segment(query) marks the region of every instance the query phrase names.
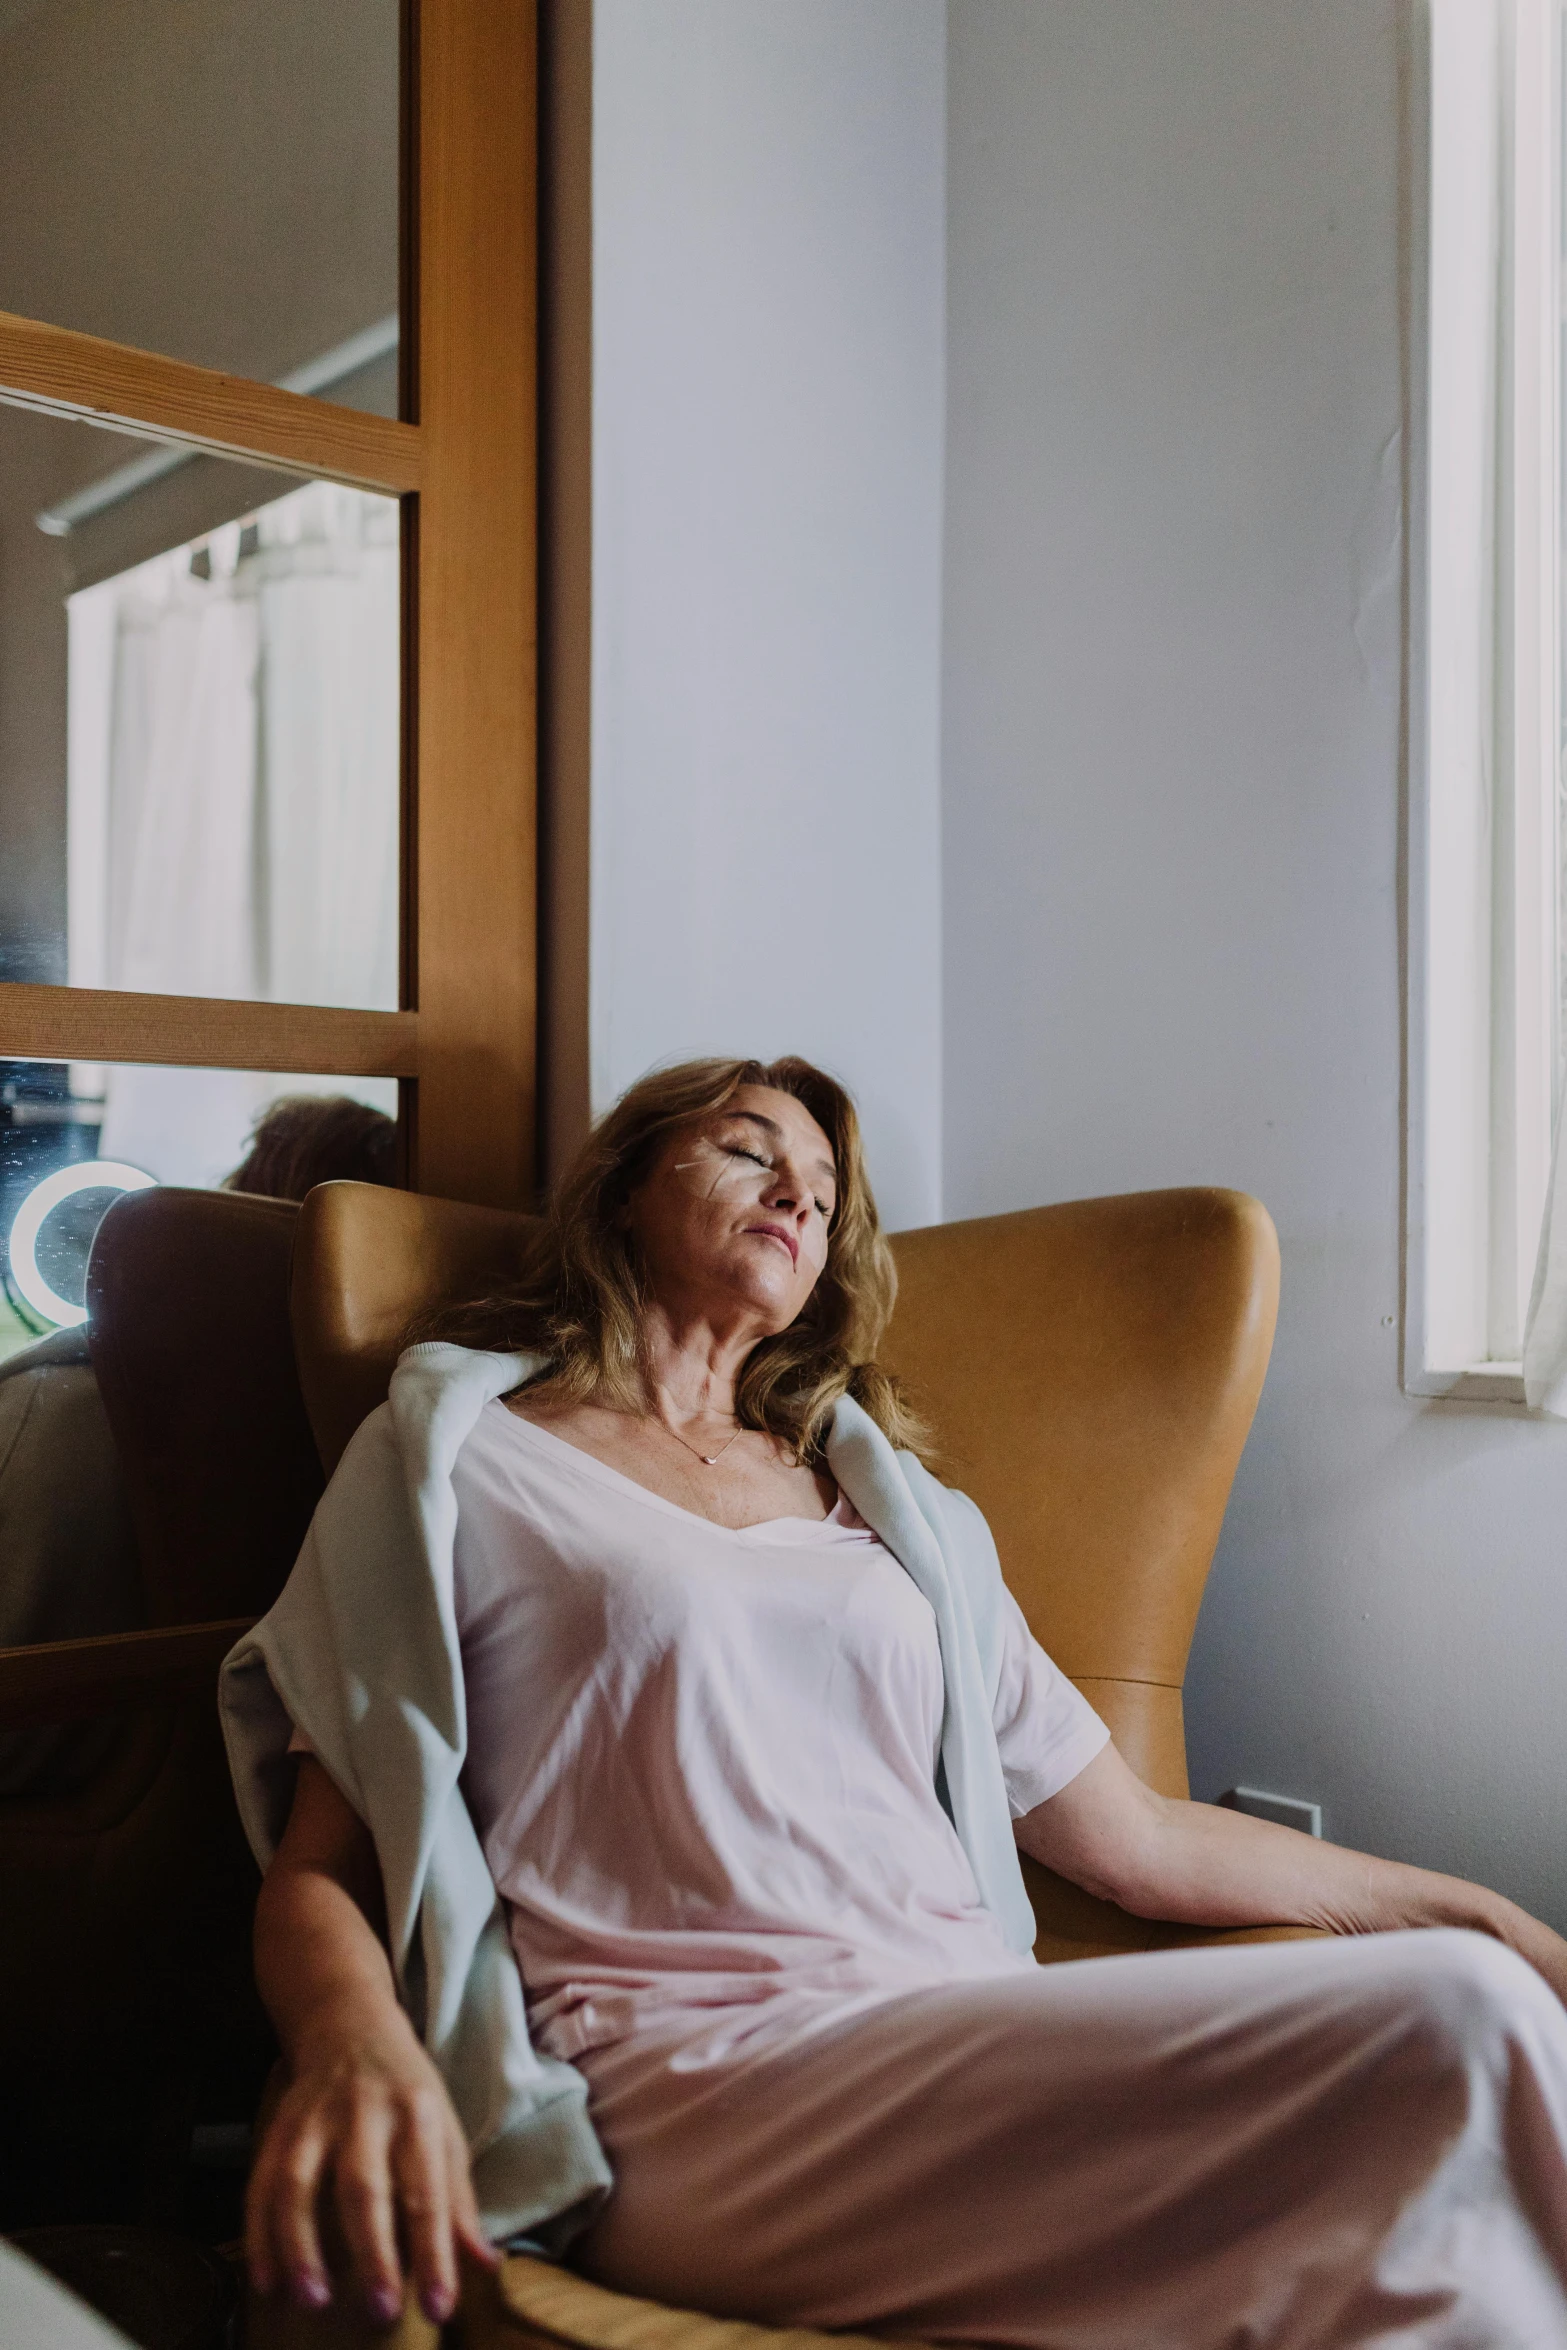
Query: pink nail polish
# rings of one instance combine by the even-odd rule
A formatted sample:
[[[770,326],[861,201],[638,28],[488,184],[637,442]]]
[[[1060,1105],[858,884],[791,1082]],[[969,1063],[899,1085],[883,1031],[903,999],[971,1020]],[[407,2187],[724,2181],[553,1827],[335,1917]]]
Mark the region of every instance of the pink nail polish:
[[[391,2323],[401,2312],[401,2298],[388,2287],[383,2286],[374,2289],[369,2296],[369,2303],[372,2315],[378,2322]]]
[[[421,2303],[424,2313],[432,2322],[443,2323],[450,2316],[455,2305],[454,2296],[448,2288],[438,2285],[427,2287],[421,2298]]]
[[[312,2309],[321,2309],[329,2305],[331,2298],[330,2286],[324,2278],[318,2275],[303,2274],[296,2279],[296,2296],[303,2306]]]

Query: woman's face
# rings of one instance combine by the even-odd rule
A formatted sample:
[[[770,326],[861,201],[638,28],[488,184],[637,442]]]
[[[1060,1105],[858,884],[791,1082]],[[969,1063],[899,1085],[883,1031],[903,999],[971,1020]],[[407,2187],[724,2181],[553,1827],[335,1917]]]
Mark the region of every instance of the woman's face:
[[[749,1312],[765,1336],[788,1327],[802,1311],[825,1263],[837,1190],[831,1144],[813,1117],[794,1097],[759,1085],[739,1087],[727,1108],[696,1121],[670,1138],[645,1180],[629,1197],[628,1216],[651,1288],[666,1309],[725,1317]]]

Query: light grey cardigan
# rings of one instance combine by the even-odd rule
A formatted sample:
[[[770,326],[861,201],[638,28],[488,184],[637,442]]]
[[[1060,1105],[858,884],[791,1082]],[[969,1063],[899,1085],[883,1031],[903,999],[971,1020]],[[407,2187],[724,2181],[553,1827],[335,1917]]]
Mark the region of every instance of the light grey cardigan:
[[[612,2179],[586,2111],[586,2081],[572,2066],[533,2050],[505,1917],[459,1784],[466,1751],[466,1708],[453,1595],[456,1455],[486,1402],[514,1389],[542,1367],[536,1358],[426,1342],[404,1352],[384,1404],[360,1426],[317,1509],[297,1563],[277,1603],[224,1661],[219,1701],[241,1817],[263,1868],[279,1843],[292,1797],[291,1729],[296,1723],[373,1837],[384,1884],[392,1961],[399,1993],[443,2076],[470,2144],[478,2203],[491,2239],[561,2246],[590,2216]],[[990,1532],[976,1507],[893,1447],[853,1401],[838,1402],[825,1454],[840,1488],[904,1567],[935,1612],[945,1684],[940,1787],[984,1899],[1018,1953],[1031,1949],[1035,1927],[1017,1859],[992,1716],[1003,1645],[1002,1578]]]

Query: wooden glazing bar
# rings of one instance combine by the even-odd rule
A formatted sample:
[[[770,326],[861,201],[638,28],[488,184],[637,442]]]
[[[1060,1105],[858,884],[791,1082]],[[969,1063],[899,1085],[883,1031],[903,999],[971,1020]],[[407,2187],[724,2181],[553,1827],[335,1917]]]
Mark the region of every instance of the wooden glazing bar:
[[[390,494],[413,492],[421,485],[421,442],[417,427],[0,311],[0,402],[128,431],[145,431],[211,453],[262,460],[284,468]]]
[[[590,1126],[589,948],[592,629],[592,154],[593,0],[544,0],[540,10],[539,433],[539,636],[540,1178],[548,1185],[574,1157]]]
[[[516,1207],[531,1197],[535,1183],[536,871],[535,780],[536,508],[536,11],[532,0],[419,0],[419,411],[425,463],[418,529],[417,674],[417,987],[421,1042],[416,1187],[474,1203]]]
[[[129,1711],[192,1694],[214,1692],[221,1659],[256,1619],[248,1616],[200,1624],[0,1649],[0,1728],[55,1722],[97,1713]]]
[[[170,996],[11,982],[0,984],[0,1059],[72,1060],[236,1069],[286,1073],[405,1078],[418,1076],[419,1019],[415,1013]]]

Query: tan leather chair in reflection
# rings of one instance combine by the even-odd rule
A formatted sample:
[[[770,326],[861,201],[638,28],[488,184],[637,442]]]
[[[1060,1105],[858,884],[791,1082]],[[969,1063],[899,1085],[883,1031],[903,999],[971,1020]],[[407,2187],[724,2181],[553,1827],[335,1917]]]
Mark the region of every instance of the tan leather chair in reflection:
[[[1188,1650],[1224,1509],[1267,1366],[1277,1302],[1279,1251],[1267,1211],[1241,1193],[1193,1189],[1073,1203],[904,1234],[895,1240],[901,1291],[884,1357],[913,1387],[941,1443],[943,1474],[974,1496],[993,1526],[1006,1575],[1038,1638],[1107,1719],[1127,1759],[1160,1792],[1187,1793],[1181,1691]],[[291,1307],[300,1384],[328,1474],[362,1418],[381,1400],[409,1325],[448,1301],[502,1285],[517,1262],[528,1219],[358,1185],[330,1184],[306,1199],[296,1228]],[[523,2332],[610,2350],[706,2350],[707,2342],[778,2344],[779,2334],[654,2309],[530,2260],[512,2260],[498,2286],[474,2277],[464,2341],[501,2343]],[[1046,1962],[1219,1938],[1136,1920],[1025,1863]],[[269,2343],[348,2341],[346,2312],[323,2334],[316,2320],[289,2319]],[[411,2315],[396,2339],[411,2344],[434,2335]]]
[[[168,2180],[151,2201],[158,2207],[178,2194],[198,2072],[218,2075],[241,2112],[266,2068],[269,2038],[252,1985],[248,1945],[257,1876],[235,1812],[214,1704],[218,1663],[239,1632],[272,1602],[293,1561],[324,1480],[294,1374],[288,1314],[288,1273],[296,1207],[269,1200],[168,1188],[126,1195],[105,1214],[87,1269],[91,1358],[119,1460],[134,1532],[144,1628],[0,1650],[0,1728],[102,1717],[106,1732],[97,1766],[66,1794],[0,1797],[0,2088],[9,2128],[24,2097],[69,2104],[128,2067],[145,2083],[135,2099]]]

